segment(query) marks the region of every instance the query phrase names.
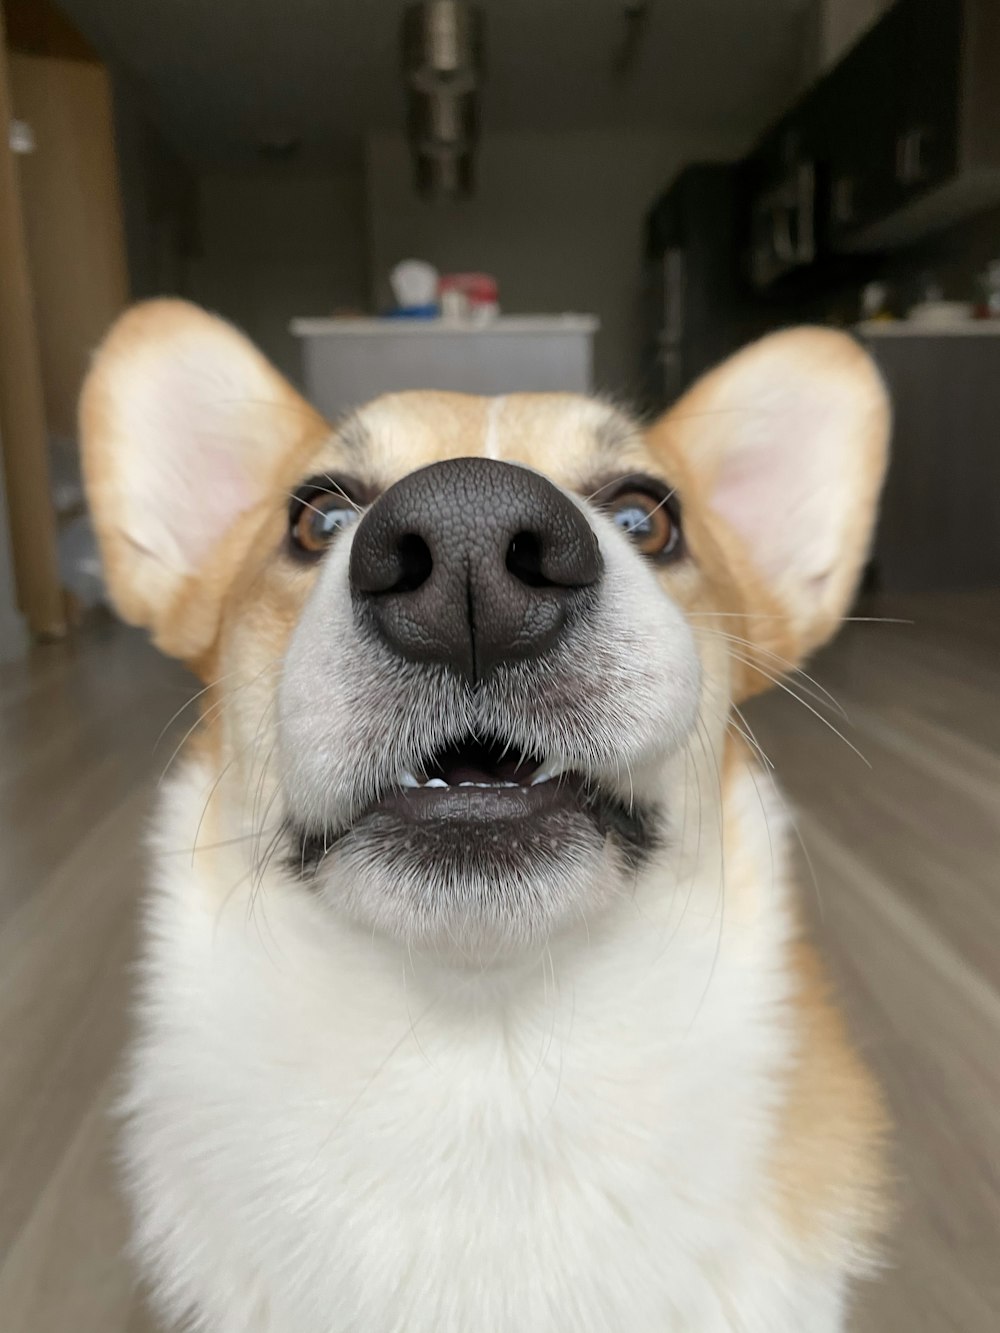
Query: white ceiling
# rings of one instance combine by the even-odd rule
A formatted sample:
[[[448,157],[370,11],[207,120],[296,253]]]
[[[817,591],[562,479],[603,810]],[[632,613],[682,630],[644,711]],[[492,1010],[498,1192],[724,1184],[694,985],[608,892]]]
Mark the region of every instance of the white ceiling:
[[[166,137],[189,161],[208,163],[246,158],[263,136],[300,137],[307,157],[353,158],[366,130],[401,128],[403,119],[398,37],[402,0],[59,0],[64,10],[104,56],[137,76]],[[623,0],[480,0],[487,17],[487,77],[482,100],[483,129],[558,131],[623,128],[664,132],[676,129],[748,139],[788,104],[801,84],[814,37],[816,0],[650,0],[648,21],[634,63],[625,78],[616,78],[612,64],[625,32]]]

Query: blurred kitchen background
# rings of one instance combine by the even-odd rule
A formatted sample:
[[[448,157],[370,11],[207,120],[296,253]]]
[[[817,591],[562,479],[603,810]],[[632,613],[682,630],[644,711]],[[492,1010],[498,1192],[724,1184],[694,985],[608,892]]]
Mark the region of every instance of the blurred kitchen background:
[[[35,632],[60,633],[67,616],[100,596],[75,462],[75,398],[89,350],[126,301],[170,293],[188,297],[234,320],[329,414],[388,388],[595,388],[647,412],[662,408],[722,355],[767,329],[805,319],[852,327],[871,344],[895,392],[900,431],[871,578],[890,591],[997,583],[1000,535],[990,507],[1000,479],[993,440],[1000,327],[1000,6],[990,0],[754,0],[515,0],[476,6],[343,3],[109,0],[4,0],[9,112],[36,351],[28,359],[41,393],[16,376],[16,396],[36,399],[5,423],[8,498],[20,606]]]
[[[189,297],[234,320],[330,414],[389,387],[594,388],[647,412],[660,409],[725,353],[765,330],[806,318],[853,328],[872,346],[895,390],[898,444],[871,576],[886,590],[979,586],[1000,578],[1000,527],[990,519],[1000,476],[993,446],[1000,316],[1000,4],[986,0],[513,0],[478,5],[214,0],[6,0],[6,108],[13,154],[5,169],[4,267],[13,307],[5,313],[5,462],[17,602],[32,631],[53,635],[100,594],[81,505],[74,439],[76,394],[89,351],[126,301],[168,292]],[[5,642],[18,636],[5,569]]]
[[[79,481],[74,404],[91,349],[128,301],[169,293],[192,299],[232,319],[328,414],[392,387],[594,389],[648,414],[661,410],[712,364],[757,334],[804,319],[852,329],[877,357],[892,391],[897,426],[884,508],[857,615],[815,671],[844,705],[871,770],[789,699],[764,700],[752,717],[799,809],[826,906],[814,923],[899,1124],[902,1219],[892,1275],[863,1298],[858,1329],[982,1333],[997,1328],[1000,1221],[1000,912],[1000,720],[1000,0],[478,0],[477,5],[372,0],[4,0],[0,79],[0,662],[0,824],[0,1057],[11,1062],[0,1119],[0,1327],[13,1333],[147,1328],[119,1253],[123,1229],[100,1126],[121,1038],[141,821],[162,756],[150,758],[157,733],[192,686],[108,615]],[[842,730],[821,692],[798,681],[809,708]],[[19,1043],[26,1012],[38,1013],[44,1040]],[[114,889],[87,889],[107,877],[107,846],[117,847]]]

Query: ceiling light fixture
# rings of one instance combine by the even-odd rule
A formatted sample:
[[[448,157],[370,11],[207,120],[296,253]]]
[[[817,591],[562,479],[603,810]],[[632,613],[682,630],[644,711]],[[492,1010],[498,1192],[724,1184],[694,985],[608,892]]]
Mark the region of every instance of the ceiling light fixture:
[[[484,22],[481,10],[460,0],[423,0],[404,10],[402,35],[403,63],[407,100],[407,131],[414,158],[415,187],[422,196],[454,197],[471,196],[474,186],[473,155],[479,132],[478,96],[483,70]]]

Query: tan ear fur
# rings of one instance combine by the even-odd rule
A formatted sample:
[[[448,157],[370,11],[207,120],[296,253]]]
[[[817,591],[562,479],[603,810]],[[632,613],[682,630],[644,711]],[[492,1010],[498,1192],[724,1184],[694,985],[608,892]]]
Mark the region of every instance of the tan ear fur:
[[[300,462],[331,433],[327,424],[240,333],[227,323],[181,300],[156,300],[136,306],[120,317],[97,352],[82,393],[80,419],[84,474],[110,593],[122,617],[149,630],[161,650],[191,662],[205,655],[216,636],[222,600],[259,527],[296,481]]]
[[[648,431],[649,444],[682,481],[680,490],[691,547],[716,588],[721,609],[738,616],[719,626],[760,646],[760,666],[774,676],[778,657],[793,666],[832,635],[848,606],[868,552],[888,456],[890,409],[884,385],[869,355],[849,336],[827,329],[801,328],[779,332],[751,345],[702,378]],[[758,672],[744,671],[739,694],[755,693],[770,682]]]

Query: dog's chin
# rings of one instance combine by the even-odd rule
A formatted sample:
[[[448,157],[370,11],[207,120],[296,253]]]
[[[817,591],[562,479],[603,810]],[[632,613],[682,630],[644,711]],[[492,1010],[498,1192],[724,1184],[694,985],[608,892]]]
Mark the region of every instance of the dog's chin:
[[[370,804],[345,829],[312,831],[299,827],[293,834],[292,867],[331,907],[366,928],[404,941],[410,947],[447,951],[479,960],[530,947],[599,912],[628,890],[638,867],[656,846],[658,822],[653,812],[624,801],[572,770],[543,781],[438,783],[395,787]]]

